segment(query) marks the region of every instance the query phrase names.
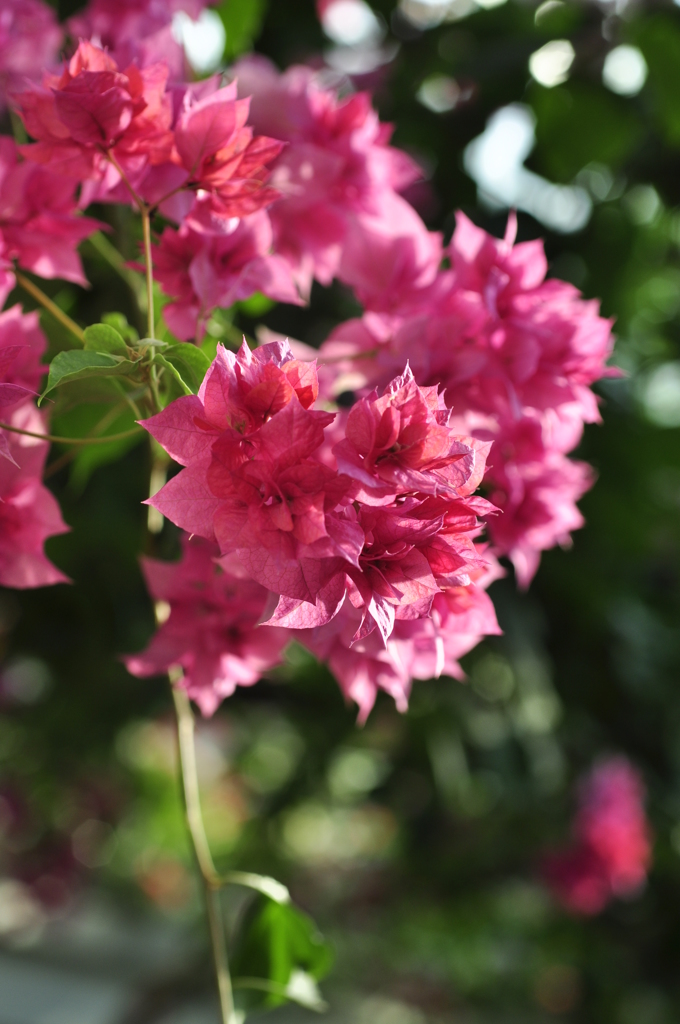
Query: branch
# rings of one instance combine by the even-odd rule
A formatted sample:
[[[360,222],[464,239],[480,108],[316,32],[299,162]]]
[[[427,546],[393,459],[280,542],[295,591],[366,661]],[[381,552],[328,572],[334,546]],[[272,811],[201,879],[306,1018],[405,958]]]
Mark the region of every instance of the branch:
[[[84,342],[84,330],[62,310],[36,285],[28,278],[18,271],[15,271],[16,280],[19,285],[30,294],[57,320],[78,339],[82,345]]]
[[[202,817],[196,759],[193,713],[186,693],[176,685],[181,675],[171,670],[170,679],[176,713],[179,757],[186,817],[194,851],[204,885],[223,1024],[236,1024],[238,1019],[235,1012],[228,958],[219,898],[220,879],[214,865]]]
[[[89,437],[77,438],[46,434],[42,434],[18,428],[8,424],[0,422],[0,428],[11,432],[49,442],[54,443],[78,445],[101,444],[120,440],[143,432],[142,428],[136,427],[126,431],[101,437]]]

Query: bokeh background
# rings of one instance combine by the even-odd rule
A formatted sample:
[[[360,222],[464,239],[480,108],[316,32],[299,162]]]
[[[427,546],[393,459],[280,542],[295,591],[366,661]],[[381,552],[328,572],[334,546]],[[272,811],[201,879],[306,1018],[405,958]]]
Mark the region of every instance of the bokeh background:
[[[421,162],[424,180],[408,196],[430,226],[451,235],[456,208],[500,236],[510,207],[519,209],[519,239],[545,237],[552,275],[571,281],[615,319],[616,361],[626,376],[599,385],[604,424],[588,427],[578,455],[596,466],[598,482],[581,504],[587,523],[570,550],[548,552],[528,593],[518,592],[510,570],[491,590],[505,635],[485,642],[465,659],[466,685],[447,679],[415,685],[409,714],[400,716],[384,693],[361,731],[330,675],[295,649],[286,668],[232,698],[199,731],[199,762],[209,834],[220,863],[270,873],[286,882],[329,939],[336,960],[323,990],[333,1006],[329,1020],[373,1024],[537,1024],[557,1019],[588,1024],[673,1024],[680,1016],[680,10],[671,3],[496,0],[372,0],[353,16],[322,27],[313,0],[228,0],[199,28],[179,23],[199,73],[255,48],[281,66],[311,61],[336,82],[372,90],[382,118],[395,123],[394,141]],[[136,562],[141,551],[171,558],[177,547],[172,527],[146,540],[147,447],[126,445],[66,464],[56,449],[49,482],[73,531],[48,543],[48,553],[75,585],[0,594],[0,989],[1,1024],[200,1024],[215,1021],[209,954],[176,780],[171,703],[166,683],[131,679],[119,659],[147,643],[154,617]],[[537,871],[542,852],[567,841],[576,781],[598,757],[625,752],[643,774],[655,838],[653,867],[645,891],[589,919],[570,916],[552,901]],[[314,286],[310,308],[276,307],[258,298],[213,318],[212,335],[225,340],[266,327],[316,345],[358,309],[344,288]],[[92,291],[56,284],[50,293],[83,324],[117,308],[134,316],[123,284],[112,283],[100,256],[85,244],[83,254]],[[115,243],[131,258],[137,243],[124,214],[107,209]],[[307,1021],[309,1011],[286,1008],[271,1019]],[[80,6],[67,0],[58,5],[63,18]]]

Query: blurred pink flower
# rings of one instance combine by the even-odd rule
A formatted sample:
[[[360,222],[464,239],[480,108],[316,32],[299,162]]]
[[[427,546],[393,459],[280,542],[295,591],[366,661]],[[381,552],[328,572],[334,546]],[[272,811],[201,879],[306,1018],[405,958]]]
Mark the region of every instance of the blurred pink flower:
[[[651,832],[644,810],[644,787],[639,774],[625,757],[614,757],[599,763],[579,785],[578,806],[573,826],[574,842],[571,848],[547,855],[543,863],[544,877],[558,900],[568,909],[576,913],[590,915],[599,913],[613,897],[630,897],[639,892],[645,883],[651,860]]]
[[[367,245],[371,230],[397,237],[414,234],[417,246],[428,248],[427,231],[409,205],[396,194],[421,175],[418,167],[406,154],[388,145],[392,127],[380,123],[367,93],[355,93],[342,99],[310,68],[295,65],[281,75],[267,59],[258,56],[242,59],[233,69],[238,80],[239,96],[251,96],[251,120],[258,130],[288,143],[275,163],[271,183],[283,196],[270,209],[277,253],[285,257],[293,267],[301,293],[308,296],[313,278],[326,285],[337,275],[351,283],[361,253],[351,232],[365,221]],[[389,259],[378,251],[389,243],[376,240],[372,274],[381,273],[376,261]],[[350,245],[354,256],[344,250]]]
[[[169,66],[171,78],[178,81],[187,77],[188,70],[181,45],[174,38],[171,25],[174,14],[181,10],[196,20],[207,0],[90,0],[87,6],[69,19],[66,26],[74,39],[86,38],[109,51],[120,66],[125,67],[134,61],[142,68],[163,60]]]
[[[167,602],[170,607],[169,617],[158,629],[145,651],[124,658],[126,665],[132,674],[143,677],[164,673],[171,667],[180,666],[184,672],[180,684],[206,715],[211,715],[225,698],[232,695],[237,685],[246,686],[255,684],[263,673],[280,662],[283,649],[290,638],[287,631],[257,626],[270,596],[265,589],[250,579],[236,577],[218,566],[219,550],[201,539],[190,539],[184,534],[182,556],[179,562],[169,563],[143,558],[142,566],[149,591],[154,600]]]
[[[48,559],[43,552],[44,541],[48,538],[68,531],[54,497],[41,481],[45,461],[50,445],[35,438],[12,433],[6,435],[11,459],[0,459],[0,584],[20,589],[37,587],[69,581]],[[11,426],[37,433],[44,433],[46,424],[44,416],[30,403],[24,403],[6,417]]]
[[[21,158],[14,140],[8,137],[0,137],[0,252],[6,261],[16,260],[20,266],[46,279],[60,278],[88,286],[77,249],[80,242],[103,225],[91,218],[76,215],[75,187],[74,182],[32,162]],[[9,274],[4,291],[4,297],[14,284],[13,275]]]
[[[301,303],[289,267],[284,258],[272,254],[272,231],[267,213],[263,210],[236,221],[221,233],[198,233],[185,222],[179,230],[168,227],[163,232],[159,245],[154,247],[154,272],[157,280],[174,301],[164,307],[164,317],[172,332],[182,340],[202,338],[206,321],[216,307],[229,307],[259,291],[275,300],[297,304]]]
[[[0,12],[0,108],[4,108],[7,93],[28,79],[40,80],[45,70],[55,65],[64,34],[53,9],[41,0],[3,0]]]

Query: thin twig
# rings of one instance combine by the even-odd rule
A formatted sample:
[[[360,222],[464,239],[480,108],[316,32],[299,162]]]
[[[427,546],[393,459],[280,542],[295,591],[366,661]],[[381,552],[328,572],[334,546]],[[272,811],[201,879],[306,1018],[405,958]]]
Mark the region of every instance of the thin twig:
[[[150,212],[147,206],[140,201],[139,206],[142,221],[146,277],[148,338],[154,341],[155,337],[155,326],[153,284],[153,270],[151,244]],[[156,412],[160,412],[162,408],[158,386],[158,374],[156,362],[152,361],[150,366],[149,383],[155,406]]]
[[[143,432],[142,428],[136,427],[126,431],[101,437],[88,437],[78,438],[38,433],[18,428],[6,423],[0,422],[0,429],[26,436],[53,443],[77,445],[100,444],[121,440],[126,438]]]
[[[155,336],[154,300],[153,297],[153,272],[151,250],[150,214],[148,209],[145,205],[141,205],[140,210],[142,221],[145,262],[147,298],[147,309],[148,337],[153,340]]]
[[[195,857],[202,877],[207,907],[223,1024],[236,1024],[232,986],[219,895],[221,881],[215,867],[206,834],[201,810],[195,746],[194,719],[189,700],[186,694],[177,684],[181,675],[171,670],[170,679],[176,714],[179,758],[186,817]]]
[[[140,213],[144,204],[135,191],[126,173],[116,158],[111,150],[102,151],[107,159],[111,162],[119,174]]]
[[[218,988],[221,1012],[224,1024],[235,1024],[236,1019],[231,978],[229,968],[224,929],[221,910],[219,890],[214,889],[206,883],[205,892]]]
[[[84,331],[62,310],[36,285],[28,278],[18,271],[15,274],[17,283],[28,292],[57,320],[79,340],[81,344],[84,343]]]

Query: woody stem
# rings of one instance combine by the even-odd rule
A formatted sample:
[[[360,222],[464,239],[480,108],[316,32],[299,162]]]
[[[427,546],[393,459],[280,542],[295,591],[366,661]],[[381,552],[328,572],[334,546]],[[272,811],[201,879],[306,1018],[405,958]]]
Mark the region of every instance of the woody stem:
[[[35,438],[53,443],[79,445],[104,444],[127,438],[142,433],[142,428],[136,427],[122,432],[99,437],[90,436],[81,438],[39,433],[18,428],[0,421],[0,429],[21,435]]]
[[[202,816],[196,758],[194,728],[194,719],[189,700],[185,692],[177,686],[178,677],[171,670],[170,677],[176,713],[180,769],[187,824],[195,856],[203,882],[223,1024],[236,1024],[237,1018],[235,1012],[232,987],[225,936],[220,904],[219,891],[221,882],[212,858]]]
[[[16,270],[15,275],[17,283],[34,298],[57,320],[80,341],[81,344],[84,343],[84,331],[62,310],[36,285],[28,278]]]
[[[140,204],[140,211],[142,220],[146,281],[148,338],[154,339],[155,324],[153,292],[153,272],[151,246],[150,212],[146,205]]]

